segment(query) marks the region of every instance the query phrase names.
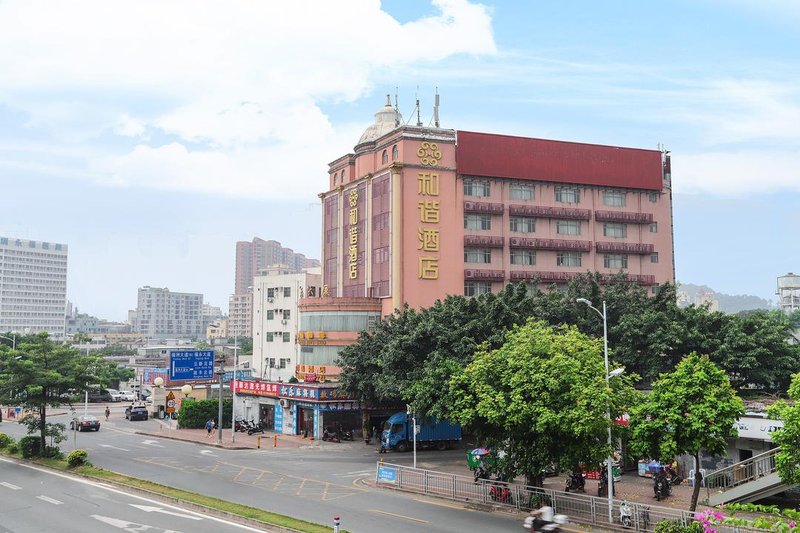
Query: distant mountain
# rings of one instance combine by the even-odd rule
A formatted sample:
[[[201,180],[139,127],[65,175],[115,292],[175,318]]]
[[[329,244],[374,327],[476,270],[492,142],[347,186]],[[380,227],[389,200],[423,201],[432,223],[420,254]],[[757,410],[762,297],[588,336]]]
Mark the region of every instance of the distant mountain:
[[[707,286],[678,282],[678,292],[685,292],[688,296],[688,303],[685,305],[695,303],[695,299],[698,292],[713,293],[715,298],[719,304],[719,310],[726,313],[734,314],[741,311],[758,309],[771,310],[777,309],[775,303],[766,299],[751,295],[731,295],[717,292]]]

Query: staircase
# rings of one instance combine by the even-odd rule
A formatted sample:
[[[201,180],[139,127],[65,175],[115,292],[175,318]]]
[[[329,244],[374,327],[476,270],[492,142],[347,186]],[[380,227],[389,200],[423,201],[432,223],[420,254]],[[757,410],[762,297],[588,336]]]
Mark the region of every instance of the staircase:
[[[703,481],[708,495],[707,504],[713,506],[733,502],[752,502],[781,492],[789,488],[779,477],[775,464],[775,456],[778,452],[778,448],[776,448],[708,474]]]

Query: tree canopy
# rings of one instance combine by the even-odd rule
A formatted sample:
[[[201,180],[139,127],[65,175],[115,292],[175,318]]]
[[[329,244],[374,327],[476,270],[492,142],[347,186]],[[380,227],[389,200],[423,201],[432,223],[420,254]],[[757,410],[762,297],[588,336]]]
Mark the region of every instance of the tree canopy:
[[[795,485],[800,483],[800,373],[793,374],[788,393],[791,404],[781,401],[770,407],[769,416],[783,420],[783,427],[772,434],[772,440],[781,449],[776,456],[776,467],[781,478],[786,484]]]
[[[664,460],[670,460],[678,455],[689,454],[695,458],[695,464],[699,465],[700,451],[713,455],[724,455],[726,450],[726,439],[738,436],[735,423],[744,413],[743,401],[738,397],[725,372],[706,357],[693,353],[680,361],[673,372],[662,374],[654,384],[652,390],[631,410],[632,447],[642,455]],[[701,479],[696,479],[690,510],[694,511],[697,504]]]
[[[606,436],[610,423],[607,410],[615,417],[627,411],[635,397],[631,375],[611,379],[611,387],[607,387],[602,341],[588,337],[573,326],[552,327],[541,321],[529,321],[526,325],[514,327],[507,335],[501,347],[494,349],[485,344],[476,353],[473,361],[455,373],[446,388],[449,392],[437,415],[460,423],[480,439],[481,444],[502,449],[506,454],[502,465],[505,475],[512,478],[525,473],[529,483],[540,484],[544,470],[555,463],[564,468],[573,468],[579,464],[598,465],[610,454]]]

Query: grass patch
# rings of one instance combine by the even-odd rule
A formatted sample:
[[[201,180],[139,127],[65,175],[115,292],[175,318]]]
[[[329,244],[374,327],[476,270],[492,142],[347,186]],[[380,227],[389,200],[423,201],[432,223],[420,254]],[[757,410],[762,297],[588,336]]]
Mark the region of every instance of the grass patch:
[[[121,474],[90,465],[73,468],[69,468],[65,460],[61,460],[42,458],[36,458],[33,462],[58,470],[74,472],[90,478],[117,483],[122,485],[146,490],[167,497],[189,502],[250,519],[257,520],[268,525],[274,525],[292,529],[305,533],[330,533],[331,527],[322,525],[244,505],[239,504],[200,494]],[[3,454],[20,459],[20,454]],[[347,533],[346,529],[341,532]]]

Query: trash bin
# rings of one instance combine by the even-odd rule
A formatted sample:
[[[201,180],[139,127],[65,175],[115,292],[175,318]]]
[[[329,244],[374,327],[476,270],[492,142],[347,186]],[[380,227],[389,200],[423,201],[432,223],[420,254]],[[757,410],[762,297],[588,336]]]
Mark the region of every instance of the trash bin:
[[[159,407],[158,405],[158,412],[157,417],[160,419],[164,419],[165,415],[165,407],[160,405]]]

